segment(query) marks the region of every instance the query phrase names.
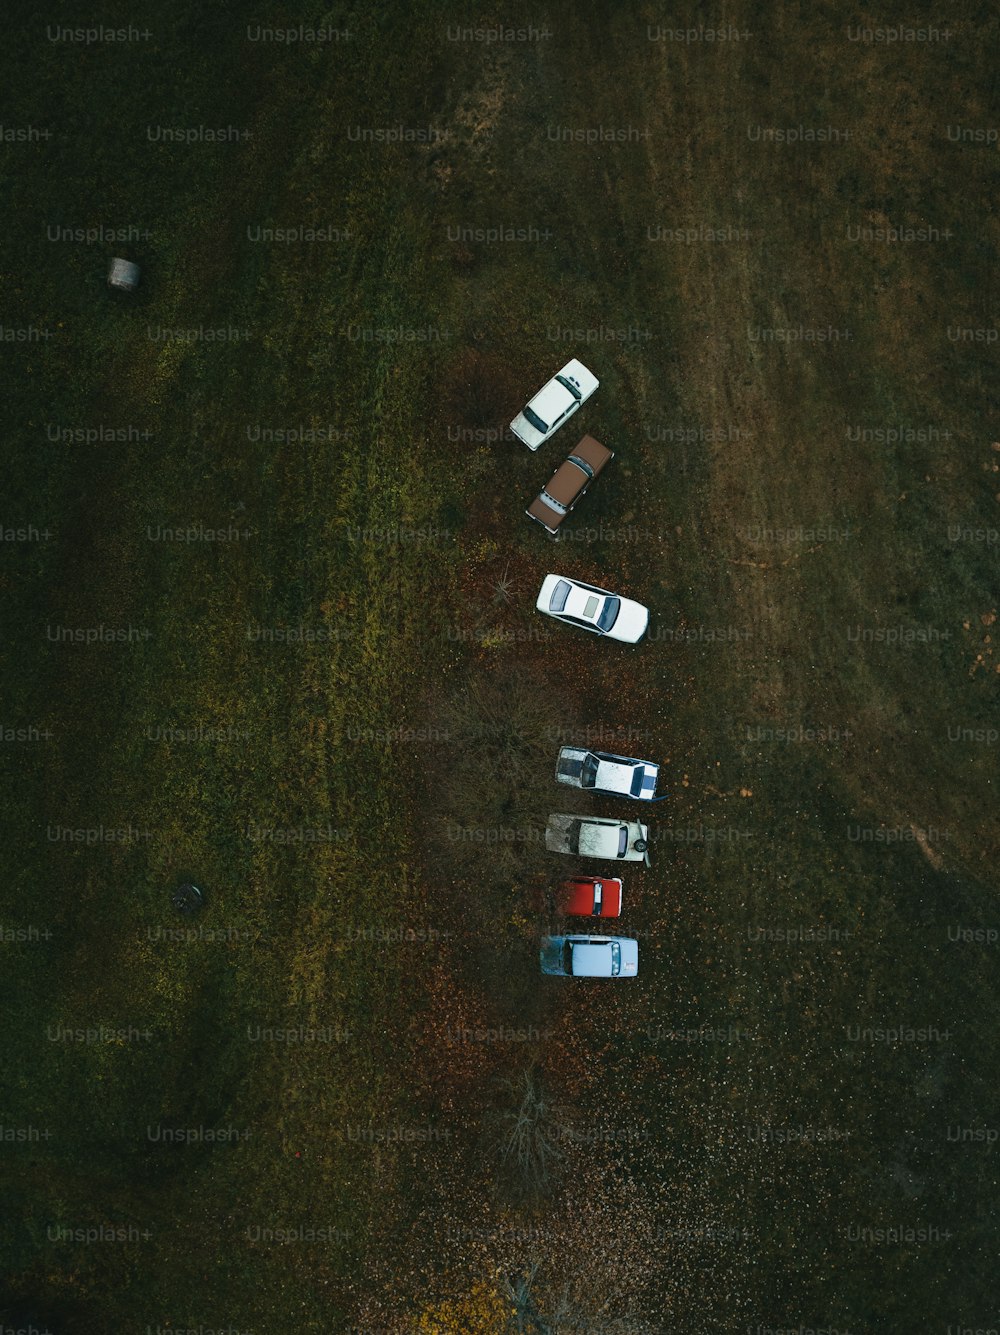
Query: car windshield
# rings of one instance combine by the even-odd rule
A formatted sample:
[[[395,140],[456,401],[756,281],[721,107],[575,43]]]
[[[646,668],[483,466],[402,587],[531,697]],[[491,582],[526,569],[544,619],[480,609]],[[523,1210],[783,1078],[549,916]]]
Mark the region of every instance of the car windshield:
[[[607,600],[597,623],[601,631],[606,632],[610,630],[614,624],[620,608],[620,598],[611,595]]]
[[[579,854],[580,839],[583,823],[581,820],[573,820],[570,824],[567,833],[567,843],[572,853]]]
[[[564,610],[570,591],[571,586],[564,580],[560,580],[556,585],[551,596],[550,607],[550,611],[555,612],[561,612]]]
[[[578,402],[582,401],[582,395],[573,382],[559,373],[555,378],[557,382],[567,389],[574,399]]]
[[[627,826],[622,825],[619,830],[619,836],[618,857],[624,857],[628,849],[629,832]]]
[[[582,765],[581,774],[581,786],[586,787],[594,787],[596,782],[599,765],[597,757],[592,754],[588,754]]]
[[[644,777],[644,769],[639,765],[634,772],[630,790],[631,797],[638,797],[641,791]]]
[[[563,952],[562,967],[565,974],[572,975],[572,943],[567,941],[563,947]]]
[[[612,954],[612,976],[618,976],[621,972],[621,950],[620,945],[617,941],[613,941],[611,946]]]
[[[546,423],[534,412],[529,405],[523,411],[523,415],[526,419],[535,429],[544,434],[549,429]]]

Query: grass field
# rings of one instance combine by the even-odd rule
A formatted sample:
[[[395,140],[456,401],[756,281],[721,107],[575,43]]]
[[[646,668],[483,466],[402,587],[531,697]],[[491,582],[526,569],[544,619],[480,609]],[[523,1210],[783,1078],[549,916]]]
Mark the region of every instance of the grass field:
[[[682,40],[655,5],[560,4],[468,14],[452,4],[302,7],[276,15],[172,1],[145,23],[119,6],[52,20],[16,0],[8,17],[2,178],[7,207],[0,310],[6,407],[1,760],[8,831],[0,915],[5,1048],[0,1116],[2,1320],[35,1331],[474,1332],[944,1331],[1000,1326],[995,1287],[996,1004],[997,538],[1000,492],[997,356],[998,17],[972,2],[947,20],[920,4],[906,18],[921,40],[864,38],[882,19],[831,4],[737,5],[720,40]],[[660,759],[667,800],[652,808],[653,867],[627,872],[622,932],[640,939],[640,977],[621,988],[541,977],[536,955],[559,865],[537,845],[546,812],[575,806],[549,779],[560,740]],[[577,423],[532,455],[504,431],[515,411],[571,355],[602,379],[578,421],[617,453],[555,547],[522,511],[576,439]],[[534,596],[549,569],[623,591],[651,606],[651,635],[638,647],[592,642],[535,614]],[[545,1095],[546,1178],[512,1182],[497,1152],[526,1088]],[[144,269],[133,297],[107,291],[107,263],[123,253]],[[201,917],[177,917],[170,891],[189,878],[207,889]],[[137,30],[128,42],[58,35],[81,22]],[[327,41],[267,39],[298,27],[327,29]]]

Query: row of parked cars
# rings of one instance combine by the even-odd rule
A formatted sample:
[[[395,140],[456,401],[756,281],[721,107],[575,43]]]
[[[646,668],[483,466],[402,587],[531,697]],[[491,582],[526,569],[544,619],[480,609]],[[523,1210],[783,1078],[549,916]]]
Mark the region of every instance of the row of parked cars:
[[[569,577],[552,574],[546,576],[535,604],[539,611],[578,628],[628,643],[639,642],[648,628],[649,611],[640,603]],[[594,394],[600,382],[580,361],[574,359],[567,363],[510,423],[513,434],[532,450],[537,450]],[[589,487],[615,455],[591,435],[583,436],[525,512],[557,540],[563,523]]]
[[[638,602],[568,576],[548,574],[535,601],[537,610],[569,625],[622,642],[637,643],[647,633],[649,610]],[[600,816],[584,817],[559,812],[549,816],[545,834],[546,848],[553,852],[617,862],[649,862],[647,827],[641,823]],[[651,762],[574,747],[560,749],[556,770],[557,782],[600,794],[642,801],[654,801],[659,767]],[[616,978],[635,977],[638,969],[638,942],[630,937],[575,934],[543,936],[540,955],[542,973],[567,976]],[[600,381],[575,358],[566,364],[511,422],[512,433],[534,452],[550,437],[595,393]],[[565,519],[615,454],[592,436],[584,435],[528,508],[526,514],[557,540]],[[623,912],[623,879],[578,876],[561,883],[556,905],[563,914],[615,919]]]

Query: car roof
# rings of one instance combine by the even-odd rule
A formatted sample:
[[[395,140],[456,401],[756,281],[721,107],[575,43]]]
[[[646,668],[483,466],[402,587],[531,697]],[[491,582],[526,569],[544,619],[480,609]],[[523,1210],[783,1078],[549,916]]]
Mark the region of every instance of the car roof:
[[[631,832],[625,822],[601,823],[585,818],[581,825],[579,840],[580,850],[587,849],[600,856],[619,857],[623,829],[628,831],[626,838],[630,838]]]
[[[547,495],[564,506],[569,506],[579,495],[589,481],[588,474],[571,459],[567,459],[559,467],[545,486],[544,490]]]
[[[574,396],[562,385],[558,381],[552,380],[533,398],[528,406],[544,420],[548,428],[553,424],[553,420],[561,414],[569,402],[573,401]]]
[[[592,621],[596,621],[603,608],[605,599],[609,595],[592,593],[589,589],[581,589],[575,584],[571,584],[570,590],[564,610],[567,614]],[[589,598],[597,598],[597,607],[589,617],[585,617],[584,609]]]
[[[596,778],[598,785],[605,784],[615,785],[627,792],[632,783],[633,777],[640,766],[633,762],[609,761],[601,758],[598,763],[598,768]]]
[[[598,377],[578,359],[572,358],[556,373],[576,380],[584,390],[596,389],[600,383]]]

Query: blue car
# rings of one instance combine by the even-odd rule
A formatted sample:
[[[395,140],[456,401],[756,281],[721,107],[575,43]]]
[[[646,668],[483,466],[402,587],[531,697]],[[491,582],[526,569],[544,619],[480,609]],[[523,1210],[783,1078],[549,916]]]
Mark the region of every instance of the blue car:
[[[571,935],[567,936],[547,936],[542,939],[540,955],[541,970],[544,974],[564,976],[600,978],[635,977],[638,969],[638,944],[635,939],[622,937]]]

